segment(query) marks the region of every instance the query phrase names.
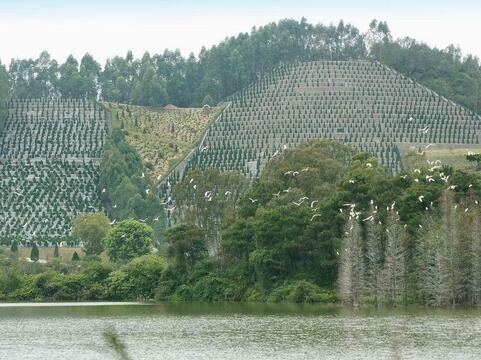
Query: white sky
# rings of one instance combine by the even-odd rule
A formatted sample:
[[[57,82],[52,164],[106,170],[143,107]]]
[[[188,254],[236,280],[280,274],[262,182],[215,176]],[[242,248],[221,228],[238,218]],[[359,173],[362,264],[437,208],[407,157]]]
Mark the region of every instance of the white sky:
[[[52,8],[37,9],[31,6],[16,7],[13,0],[6,7],[4,1],[0,0],[0,60],[5,64],[9,64],[11,58],[36,57],[44,49],[61,62],[71,53],[79,58],[86,52],[90,53],[103,65],[106,58],[116,55],[125,55],[128,49],[133,50],[135,56],[141,56],[146,50],[152,53],[162,52],[166,48],[173,50],[178,48],[185,55],[192,51],[197,55],[203,45],[208,47],[221,41],[227,36],[249,31],[253,25],[257,26],[284,18],[300,19],[303,15],[310,23],[336,24],[341,18],[355,25],[364,31],[373,18],[387,20],[395,37],[409,36],[435,46],[443,48],[452,43],[460,46],[464,54],[471,53],[481,57],[481,0],[468,2],[464,4],[451,4],[438,0],[438,5],[428,5],[436,2],[429,0],[422,5],[411,0],[399,1],[394,5],[388,0],[374,6],[356,4],[319,6],[312,1],[299,0],[294,3],[280,0],[271,4],[261,4],[247,0],[246,5],[207,6],[195,5],[172,7],[165,1],[159,6],[122,7],[116,8],[113,2],[110,7],[93,8],[84,11]]]

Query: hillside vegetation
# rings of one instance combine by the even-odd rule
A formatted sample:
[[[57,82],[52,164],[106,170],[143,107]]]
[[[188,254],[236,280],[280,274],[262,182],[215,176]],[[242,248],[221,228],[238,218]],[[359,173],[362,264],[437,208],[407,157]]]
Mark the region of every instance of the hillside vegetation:
[[[196,172],[175,186],[173,193],[179,200],[177,207],[170,212],[182,221],[166,231],[166,255],[129,256],[128,260],[106,263],[102,258],[88,257],[74,263],[57,258],[46,264],[29,264],[6,251],[0,251],[0,299],[15,300],[135,300],[155,298],[182,301],[342,302],[349,305],[394,306],[408,304],[431,306],[479,306],[481,302],[481,239],[478,234],[481,223],[481,177],[446,167],[409,172],[392,176],[370,155],[353,151],[350,147],[338,142],[313,140],[270,160],[258,181],[249,184],[238,174],[214,171]],[[135,244],[136,238],[130,236],[127,224],[144,229],[150,240],[151,232],[147,225],[129,219],[121,225],[116,223],[108,232],[107,239]]]
[[[157,181],[167,174],[171,168],[183,159],[201,139],[207,127],[222,111],[222,107],[188,108],[178,108],[174,107],[162,108],[150,108],[138,106],[110,103],[104,103],[107,108],[114,113],[114,125],[123,129],[128,143],[136,149],[149,170],[148,174],[153,181]]]
[[[354,146],[357,150],[367,152],[375,156],[392,171],[399,172],[402,167],[399,144],[417,144],[423,148],[431,143],[476,145],[480,143],[479,132],[481,128],[480,118],[472,112],[448,100],[410,79],[377,62],[355,61],[318,61],[286,65],[278,68],[231,97],[231,104],[222,114],[218,121],[209,128],[204,142],[188,164],[188,168],[206,169],[212,167],[224,170],[238,170],[250,176],[258,176],[269,158],[310,139],[317,138],[339,139]]]
[[[45,51],[36,59],[14,59],[9,66],[12,96],[26,98],[59,96],[68,97],[94,97],[100,88],[100,98],[105,101],[150,106],[162,106],[169,103],[184,107],[201,105],[206,95],[210,95],[216,104],[279,66],[300,61],[333,60],[378,60],[415,79],[439,93],[458,102],[472,110],[479,112],[481,107],[481,73],[479,59],[471,55],[464,56],[458,48],[451,46],[446,49],[437,49],[409,38],[393,39],[386,22],[373,21],[365,33],[352,25],[341,21],[336,25],[310,24],[304,19],[299,20],[286,19],[251,29],[251,33],[243,33],[227,38],[209,49],[203,48],[197,56],[191,55],[184,57],[177,51],[166,50],[158,54],[146,53],[136,59],[131,51],[124,56],[118,56],[108,59],[103,69],[89,53],[77,60],[72,55],[61,65]]]
[[[93,212],[101,210],[99,182],[99,164],[107,132],[105,111],[92,100],[76,99],[60,99],[55,100],[41,99],[10,99],[7,105],[8,112],[3,130],[0,134],[0,201],[2,210],[0,214],[0,237],[21,236],[29,238],[39,236],[62,237],[70,235],[71,219],[80,212]]]

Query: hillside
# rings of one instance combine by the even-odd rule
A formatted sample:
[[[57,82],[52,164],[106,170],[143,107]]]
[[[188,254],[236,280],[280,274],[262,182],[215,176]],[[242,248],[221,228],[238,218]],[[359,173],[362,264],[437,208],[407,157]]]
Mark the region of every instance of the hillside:
[[[79,212],[91,212],[101,209],[98,185],[99,181],[99,160],[107,132],[105,111],[93,101],[68,99],[60,100],[30,99],[26,100],[12,99],[7,104],[7,115],[3,131],[0,135],[0,191],[1,197],[0,236],[20,235],[25,237],[40,236],[70,236],[71,219]]]
[[[138,152],[142,159],[150,170],[149,175],[154,182],[168,173],[170,169],[184,158],[200,140],[210,122],[218,116],[222,110],[222,107],[202,108],[179,108],[172,106],[161,108],[153,108],[130,105],[110,103],[103,103],[113,113],[114,125],[125,130],[127,142]]]
[[[222,170],[237,169],[250,176],[257,176],[269,158],[288,148],[292,148],[308,139],[317,138],[338,139],[353,145],[356,150],[368,152],[375,156],[394,173],[402,169],[400,146],[412,146],[423,147],[430,143],[475,145],[480,144],[481,121],[477,115],[450,101],[410,79],[376,62],[358,61],[318,61],[286,65],[278,68],[229,99],[231,104],[208,130],[205,139],[188,164],[188,168],[204,169],[214,167]]]

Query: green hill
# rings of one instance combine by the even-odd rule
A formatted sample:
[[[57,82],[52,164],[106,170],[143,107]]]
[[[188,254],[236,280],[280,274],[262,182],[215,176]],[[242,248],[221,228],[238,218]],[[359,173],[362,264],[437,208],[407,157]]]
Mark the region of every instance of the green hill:
[[[188,163],[187,169],[217,168],[223,170],[236,169],[252,177],[259,175],[267,160],[286,149],[291,148],[312,138],[338,139],[353,145],[355,149],[373,154],[393,172],[399,172],[403,167],[400,147],[410,146],[423,147],[431,143],[476,145],[480,143],[481,118],[474,113],[450,101],[412,80],[377,62],[359,61],[316,61],[281,66],[230,98],[230,104],[215,123],[210,126],[204,140]],[[180,174],[174,172],[170,178],[178,178]]]
[[[20,235],[25,237],[40,236],[70,236],[71,219],[79,212],[101,211],[99,183],[99,161],[107,133],[106,113],[95,101],[66,99],[60,100],[32,99],[22,100],[14,99],[7,102],[7,113],[4,128],[0,135],[0,202],[1,206],[0,221],[0,236]]]
[[[138,152],[142,159],[150,169],[149,175],[153,181],[157,181],[164,176],[187,155],[200,140],[208,125],[222,112],[222,107],[190,108],[180,108],[173,106],[169,106],[162,108],[155,108],[131,105],[111,103],[103,103],[112,112],[114,125],[123,129],[126,135],[127,142]]]

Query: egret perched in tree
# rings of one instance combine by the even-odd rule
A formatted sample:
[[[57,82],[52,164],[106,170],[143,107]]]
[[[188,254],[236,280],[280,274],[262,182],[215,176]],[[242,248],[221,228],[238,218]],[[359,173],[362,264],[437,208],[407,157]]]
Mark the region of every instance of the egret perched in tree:
[[[311,218],[310,222],[311,221],[312,221],[317,217],[321,216],[321,214],[314,214]]]

